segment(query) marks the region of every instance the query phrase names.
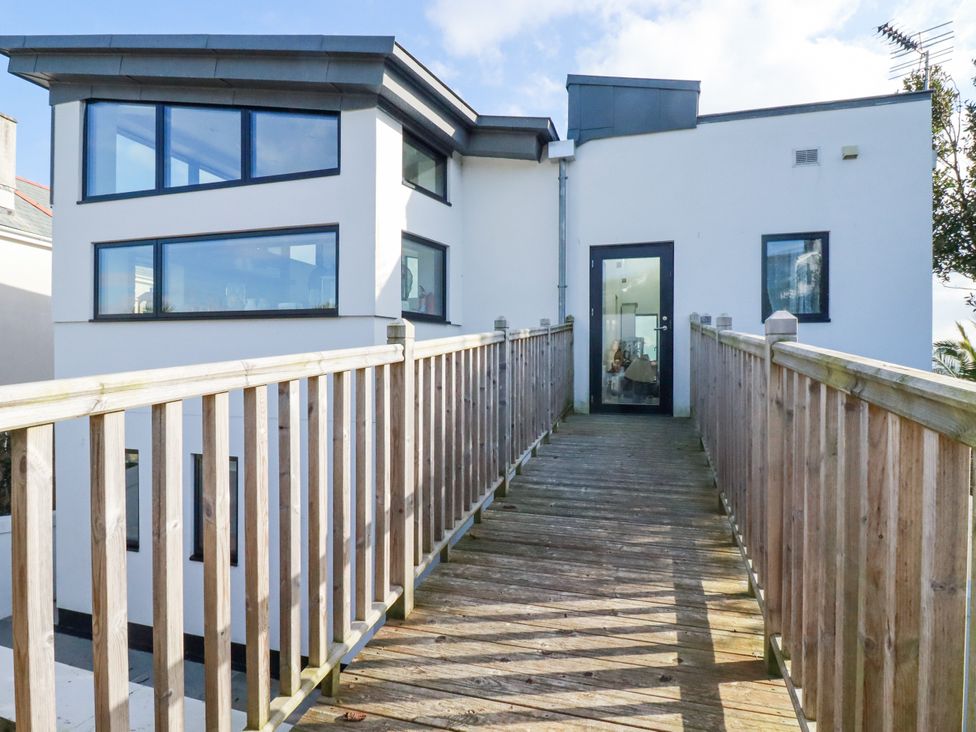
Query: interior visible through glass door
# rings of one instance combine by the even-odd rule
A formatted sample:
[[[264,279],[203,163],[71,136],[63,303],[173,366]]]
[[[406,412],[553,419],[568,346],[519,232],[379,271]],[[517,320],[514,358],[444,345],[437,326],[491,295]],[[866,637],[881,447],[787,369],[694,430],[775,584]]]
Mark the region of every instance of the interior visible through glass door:
[[[662,326],[661,261],[660,257],[640,257],[636,258],[608,258],[602,260],[602,375],[601,402],[605,405],[634,405],[657,406],[661,405],[661,388],[659,366]]]

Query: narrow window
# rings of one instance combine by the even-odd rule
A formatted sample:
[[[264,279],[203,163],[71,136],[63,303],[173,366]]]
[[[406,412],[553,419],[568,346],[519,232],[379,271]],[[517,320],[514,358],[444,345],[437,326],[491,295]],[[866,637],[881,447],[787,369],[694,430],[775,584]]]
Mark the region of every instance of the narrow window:
[[[106,195],[153,190],[156,186],[156,105],[106,102],[92,102],[86,106],[86,196]]]
[[[126,540],[128,551],[139,551],[139,450],[125,449],[125,456]]]
[[[402,241],[401,278],[401,309],[404,314],[425,319],[442,321],[446,319],[446,248],[438,244],[405,234]]]
[[[241,178],[241,110],[199,107],[168,106],[164,108],[164,166],[166,187],[177,187],[203,185],[237,180]]]
[[[762,278],[763,282],[762,301],[762,319],[766,320],[774,311],[785,310],[796,316],[800,321],[813,322],[825,322],[829,320],[828,297],[829,292],[828,241],[829,237],[827,232],[768,235],[762,238]]]
[[[332,114],[265,111],[252,111],[251,116],[251,177],[258,178],[280,176],[317,171],[332,171],[338,169],[339,161],[338,132],[338,115]]]
[[[154,247],[152,243],[119,245],[96,245],[96,315],[107,316],[148,316],[154,314]]]
[[[446,202],[447,198],[447,157],[404,131],[403,138],[403,180],[406,185],[430,194]]]
[[[192,453],[193,475],[194,507],[193,540],[193,552],[189,559],[195,561],[203,561],[203,537],[204,533],[202,509],[203,493],[203,471],[202,454]],[[231,564],[236,566],[238,562],[238,460],[237,456],[232,456],[229,463],[230,513],[230,540]]]
[[[286,314],[297,311],[335,311],[337,304],[337,232],[330,230],[313,232],[303,231],[287,234],[270,234],[163,241],[161,245],[163,311],[166,315],[230,312],[269,312]]]

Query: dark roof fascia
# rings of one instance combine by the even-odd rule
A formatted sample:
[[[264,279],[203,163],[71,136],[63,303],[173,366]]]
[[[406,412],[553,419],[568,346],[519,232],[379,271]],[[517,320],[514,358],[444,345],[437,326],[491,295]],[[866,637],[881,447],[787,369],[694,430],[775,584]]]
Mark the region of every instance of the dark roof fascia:
[[[686,91],[700,91],[700,81],[692,80],[652,79],[628,77],[598,76],[570,74],[567,77],[566,87],[574,85],[649,88]]]
[[[168,101],[157,90],[173,89],[176,102],[206,89],[223,89],[222,97],[239,95],[247,97],[249,89],[332,94],[329,105],[340,105],[345,94],[362,99],[372,97],[385,110],[412,123],[441,146],[468,155],[471,135],[484,132],[498,133],[500,124],[509,135],[531,135],[539,144],[558,138],[550,119],[482,116],[390,36],[97,35],[79,36],[0,36],[0,54],[10,57],[9,72],[56,93],[57,99],[89,98],[95,89],[130,99],[133,91],[154,87],[159,101]],[[513,157],[525,157],[525,145],[520,141],[511,148]],[[444,119],[433,119],[427,108]],[[504,156],[504,146],[494,151]]]
[[[811,103],[745,110],[733,112],[699,115],[697,123],[702,124],[791,115],[860,108],[884,106],[894,104],[928,100],[932,94],[931,90],[911,92]]]

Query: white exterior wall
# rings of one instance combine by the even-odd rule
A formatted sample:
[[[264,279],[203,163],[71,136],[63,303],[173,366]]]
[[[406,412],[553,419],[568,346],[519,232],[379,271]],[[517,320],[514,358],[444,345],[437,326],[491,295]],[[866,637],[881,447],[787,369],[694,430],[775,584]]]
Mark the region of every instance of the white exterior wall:
[[[51,242],[13,233],[0,232],[0,385],[11,384],[49,379],[53,376],[53,341],[51,317]],[[0,567],[9,568],[11,552],[11,521],[9,516],[0,516]],[[0,619],[11,614],[11,595],[10,572],[0,572]]]
[[[569,313],[578,313],[575,362],[577,410],[589,409],[589,247],[596,245],[674,241],[674,413],[681,416],[689,412],[689,317],[692,312],[732,315],[734,329],[761,334],[761,238],[764,234],[829,231],[830,323],[800,323],[800,341],[928,370],[931,351],[931,178],[930,105],[926,100],[893,104],[701,124],[695,129],[589,141],[576,149],[576,160],[569,164]],[[793,167],[792,150],[819,146],[821,162],[819,166]],[[858,145],[860,153],[856,160],[841,160],[841,146]]]

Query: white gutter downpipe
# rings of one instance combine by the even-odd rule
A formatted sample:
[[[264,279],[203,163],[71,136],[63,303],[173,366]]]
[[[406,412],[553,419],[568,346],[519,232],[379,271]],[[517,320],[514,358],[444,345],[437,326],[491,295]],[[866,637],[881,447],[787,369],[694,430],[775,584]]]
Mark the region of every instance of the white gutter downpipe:
[[[553,161],[558,161],[559,169],[558,179],[559,187],[558,234],[558,323],[564,323],[566,318],[567,262],[566,252],[567,244],[567,163],[574,159],[575,151],[575,142],[571,140],[549,142],[548,149],[548,158]]]

